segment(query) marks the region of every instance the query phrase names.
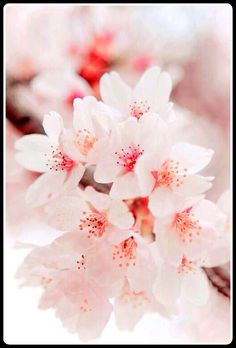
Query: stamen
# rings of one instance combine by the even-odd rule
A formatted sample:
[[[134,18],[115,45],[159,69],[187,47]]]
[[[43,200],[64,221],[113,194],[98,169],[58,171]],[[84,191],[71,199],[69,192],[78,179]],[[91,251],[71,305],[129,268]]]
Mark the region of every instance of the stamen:
[[[140,101],[139,104],[136,100],[132,105],[129,105],[130,115],[137,118],[138,119],[144,114],[148,112],[150,110],[150,106],[148,105],[147,100],[143,101]]]
[[[63,170],[70,171],[74,165],[74,161],[64,153],[57,147],[51,146],[52,151],[50,155],[49,154],[45,154],[46,158],[47,156],[47,161],[46,165],[49,166],[49,169],[55,171]]]
[[[176,214],[173,223],[176,230],[183,243],[191,243],[193,239],[193,235],[199,236],[202,231],[202,229],[200,225],[199,224],[199,220],[196,219],[193,213],[191,213],[191,209],[189,209],[182,212]]]
[[[181,263],[178,268],[178,274],[183,273],[187,274],[187,273],[191,272],[195,273],[196,263],[190,260],[188,260],[184,255],[181,261]]]
[[[95,237],[100,238],[103,234],[108,224],[107,220],[104,214],[91,212],[83,212],[84,218],[80,220],[79,230],[84,232],[86,233],[88,238]]]
[[[130,237],[114,247],[114,249],[112,257],[113,261],[117,263],[119,268],[126,268],[130,266],[130,265],[135,266],[136,264],[136,252],[137,244],[135,241],[133,236]]]
[[[152,174],[156,180],[155,187],[165,187],[169,188],[174,187],[172,186],[178,187],[182,185],[184,181],[183,180],[186,176],[186,174],[182,175],[180,172],[179,162],[172,160],[166,160],[161,166],[160,170],[155,172],[152,172]],[[188,170],[185,167],[184,171]],[[181,179],[180,177],[181,174]]]
[[[135,309],[139,309],[141,307],[146,306],[149,301],[149,300],[143,291],[137,292],[131,291],[128,287],[126,290],[126,287],[120,297],[120,299],[124,304],[128,304],[132,306],[134,310]]]
[[[82,155],[87,155],[89,151],[93,148],[94,144],[97,142],[97,138],[91,134],[91,132],[86,129],[82,129],[84,130],[79,130],[76,134],[76,138],[74,142],[76,146]]]
[[[130,146],[129,145],[128,150],[123,149],[122,148],[120,153],[116,152],[115,153],[116,156],[118,156],[118,159],[117,164],[121,166],[127,171],[132,171],[135,165],[138,158],[143,155],[144,152],[145,151],[140,149],[140,145],[139,144],[136,146]]]

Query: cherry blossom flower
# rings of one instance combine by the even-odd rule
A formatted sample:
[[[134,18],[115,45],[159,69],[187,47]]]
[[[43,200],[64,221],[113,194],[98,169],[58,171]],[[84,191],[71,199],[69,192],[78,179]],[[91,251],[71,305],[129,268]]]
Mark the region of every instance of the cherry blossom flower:
[[[153,67],[146,70],[133,90],[124,82],[116,72],[107,73],[102,76],[100,83],[100,91],[102,99],[106,104],[111,106],[120,111],[123,116],[123,120],[129,117],[134,117],[138,119],[143,115],[150,113],[157,113],[166,120],[173,116],[172,108],[173,104],[169,102],[169,98],[172,86],[170,76],[165,72],[161,72],[160,67]]]
[[[55,308],[56,314],[61,320],[64,326],[72,333],[79,333],[80,338],[85,341],[93,339],[99,336],[107,322],[111,313],[112,306],[109,302],[107,293],[108,289],[100,287],[94,279],[90,278],[85,256],[81,251],[80,243],[79,243],[77,234],[69,233],[58,238],[50,245],[33,249],[30,254],[26,257],[24,264],[18,270],[17,277],[26,279],[22,285],[37,286],[44,287],[44,291],[40,301],[39,307],[42,309]]]
[[[19,151],[16,155],[17,162],[27,169],[34,172],[43,173],[29,188],[25,199],[34,206],[45,204],[50,199],[54,197],[61,191],[65,190],[67,191],[76,187],[84,172],[84,168],[77,156],[64,152],[60,141],[60,137],[63,131],[63,124],[61,116],[55,112],[51,112],[50,114],[45,115],[43,123],[44,128],[47,135],[36,134],[26,135],[16,141],[15,148]]]
[[[157,241],[160,253],[164,259],[171,264],[178,265],[182,259],[183,255],[187,258],[194,258],[194,259],[202,257],[206,251],[214,248],[214,242],[223,234],[226,218],[226,217],[215,204],[210,201],[205,199],[201,199],[201,196],[183,200],[181,197],[170,197],[171,193],[163,201],[163,205],[168,204],[169,206],[169,214],[165,217],[161,219],[156,219],[154,230],[156,234]]]
[[[200,259],[192,259],[182,256],[181,260],[178,266],[171,265],[156,255],[156,259],[158,270],[158,274],[155,282],[153,286],[153,292],[157,299],[161,304],[170,306],[176,304],[176,302],[180,297],[186,301],[188,301],[193,304],[200,306],[204,305],[207,301],[209,297],[210,291],[208,279],[201,267],[204,266],[204,260]]]
[[[49,224],[60,230],[67,231],[73,230],[80,237],[81,243],[85,249],[91,246],[92,243],[98,239],[106,235],[110,239],[109,235],[113,233],[123,236],[123,229],[131,228],[134,222],[133,216],[124,202],[112,199],[109,195],[98,192],[91,186],[87,186],[84,191],[78,190],[69,195],[64,195],[48,204],[47,209],[49,216]]]
[[[139,121],[135,118],[129,118],[125,121],[119,124],[112,132],[108,140],[101,145],[100,150],[103,155],[98,159],[94,173],[95,180],[100,183],[113,183],[111,188],[110,195],[115,198],[124,199],[128,199],[135,198],[141,195],[141,191],[139,186],[138,179],[135,169],[139,159],[145,154],[153,153],[156,147],[161,143],[170,141],[166,124],[159,118],[154,115],[140,117]]]
[[[185,197],[190,197],[204,192],[213,186],[210,182],[214,177],[204,177],[196,174],[206,166],[210,161],[213,154],[213,150],[194,145],[179,142],[171,146],[163,138],[163,142],[160,141],[153,154],[146,153],[140,158],[138,159],[135,171],[139,180],[139,185],[141,189],[142,195],[149,196],[149,207],[153,214],[160,217],[166,215],[171,207],[168,205],[167,196],[170,199],[170,206],[173,201],[170,195],[170,193],[179,195]],[[165,199],[165,193],[166,191],[167,197]]]
[[[63,115],[63,120],[66,127],[71,127],[72,118],[73,102],[75,98],[82,98],[88,95],[93,95],[92,90],[86,81],[80,76],[70,69],[52,69],[40,72],[27,84],[16,84],[15,86],[11,87],[8,93],[9,98],[16,108],[20,109],[22,113],[25,113],[37,118],[41,121],[44,115],[50,110],[57,110],[58,114]]]
[[[96,98],[91,96],[87,96],[82,99],[77,97],[74,101],[73,129],[65,129],[62,135],[62,139],[63,147],[66,153],[71,154],[72,157],[76,156],[85,164],[91,165],[96,163],[99,152],[99,147],[94,148],[98,141],[102,142],[108,138],[111,130],[114,126],[114,122],[116,122],[116,114],[110,112],[110,108],[101,102],[98,102]]]
[[[217,201],[217,205],[220,210],[222,214],[225,214],[225,221],[222,234],[214,241],[214,248],[205,253],[204,257],[206,266],[209,267],[213,267],[223,265],[230,261],[231,236],[232,238],[231,231],[231,209],[230,202],[231,194],[230,190],[226,190],[228,191],[223,192]]]
[[[158,312],[158,313],[167,318],[170,319],[173,313],[175,313],[173,306],[170,311],[162,305],[158,303],[151,292],[146,292],[142,291],[136,292],[131,290],[129,285],[126,280],[119,295],[115,298],[114,307],[114,312],[117,325],[120,330],[133,330],[137,324],[146,313]]]

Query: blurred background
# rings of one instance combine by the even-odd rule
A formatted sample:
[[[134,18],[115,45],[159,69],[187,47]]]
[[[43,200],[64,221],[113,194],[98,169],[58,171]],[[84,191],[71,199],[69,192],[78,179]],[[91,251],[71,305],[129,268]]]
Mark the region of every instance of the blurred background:
[[[42,210],[28,207],[24,200],[25,190],[35,177],[18,166],[14,159],[14,141],[24,134],[42,132],[41,121],[46,112],[54,110],[62,115],[67,126],[72,121],[73,98],[94,95],[99,98],[99,79],[106,71],[117,70],[124,79],[133,86],[147,67],[157,65],[170,73],[173,83],[172,100],[175,104],[175,110],[179,118],[175,131],[176,140],[186,141],[215,149],[214,159],[203,174],[215,176],[213,188],[207,193],[207,198],[217,201],[222,192],[230,188],[230,106],[232,23],[232,7],[228,4],[207,4],[182,5],[175,4],[155,5],[123,5],[9,4],[5,7],[5,75],[6,97],[6,163],[7,245],[16,245],[25,242],[31,243],[40,237],[45,243],[55,238],[55,232],[47,229]],[[34,313],[36,305],[24,300],[29,296],[34,301],[31,288],[20,293],[14,278],[14,272],[25,252],[20,249],[16,251],[9,248],[6,253],[8,272],[5,286],[11,290],[6,293],[7,312],[6,323],[8,343],[32,343],[33,337],[37,337],[39,343],[77,342],[77,338],[72,338],[63,330],[62,337],[55,339],[54,320],[51,324],[51,336],[42,338],[30,320],[34,316],[36,324],[47,331],[47,319],[50,333],[50,315]],[[229,319],[229,304],[224,298],[217,313],[211,316],[217,330],[206,333],[207,323],[195,330],[188,322],[188,331],[182,317],[175,322],[168,323],[163,319],[148,317],[142,320],[134,332],[123,337],[120,342],[145,342],[145,337],[151,339],[155,343],[170,343],[170,335],[175,343],[187,341],[191,336],[198,341],[205,340],[208,334],[208,340],[223,339],[228,335]],[[111,323],[100,342],[110,343],[109,338],[118,334]],[[24,322],[20,322],[20,314],[24,310],[29,319],[30,334]],[[212,309],[220,300],[215,294],[212,298]]]

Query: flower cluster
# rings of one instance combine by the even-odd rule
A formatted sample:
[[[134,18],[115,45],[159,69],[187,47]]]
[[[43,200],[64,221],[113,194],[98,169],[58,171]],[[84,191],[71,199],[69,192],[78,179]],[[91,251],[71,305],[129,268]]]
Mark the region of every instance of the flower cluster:
[[[220,204],[215,204],[205,198],[205,192],[211,188],[213,177],[202,176],[201,172],[211,161],[213,151],[194,144],[174,141],[173,124],[178,122],[170,96],[172,85],[170,76],[155,66],[145,71],[133,90],[114,72],[104,74],[100,81],[100,93],[102,102],[91,96],[75,99],[72,128],[64,128],[62,116],[53,111],[44,117],[43,126],[46,134],[33,134],[24,136],[16,141],[16,159],[24,168],[41,174],[27,190],[26,201],[33,206],[43,206],[49,225],[63,233],[50,244],[34,248],[18,271],[18,276],[25,278],[25,284],[41,286],[44,290],[40,303],[41,308],[55,308],[56,314],[70,332],[78,332],[81,339],[89,340],[100,336],[113,310],[119,329],[132,329],[146,312],[156,312],[168,318],[178,313],[178,301],[188,301],[198,306],[203,305],[208,301],[210,289],[208,279],[203,268],[213,266],[227,261],[228,250],[225,246],[229,240],[229,211]],[[89,186],[84,179],[89,172],[93,179]],[[216,255],[220,247],[222,252]]]

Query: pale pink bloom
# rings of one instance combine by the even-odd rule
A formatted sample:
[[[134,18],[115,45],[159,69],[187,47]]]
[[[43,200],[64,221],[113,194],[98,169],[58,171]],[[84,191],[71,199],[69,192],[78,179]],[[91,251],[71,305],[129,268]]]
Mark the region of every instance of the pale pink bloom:
[[[98,102],[96,98],[91,96],[87,96],[82,99],[77,97],[74,101],[73,129],[65,129],[62,135],[62,142],[64,151],[73,158],[74,156],[78,157],[80,161],[87,165],[95,164],[99,155],[99,147],[96,146],[98,142],[104,142],[108,137],[112,128],[116,127],[116,116],[114,112],[111,112],[110,108],[101,102]]]
[[[107,73],[102,76],[100,83],[100,93],[103,101],[108,105],[120,111],[121,115],[121,119],[125,119],[129,117],[133,117],[138,119],[143,115],[149,113],[155,113],[167,120],[173,117],[173,113],[172,108],[173,104],[169,102],[169,98],[171,91],[172,85],[170,76],[165,72],[161,72],[160,67],[153,67],[146,70],[134,88],[132,89],[124,82],[116,72]]]
[[[125,278],[126,278],[132,291],[138,292],[142,291],[149,292],[155,279],[156,269],[154,265],[152,255],[149,249],[149,243],[142,237],[138,233],[131,230],[121,230],[109,234],[105,244],[101,238],[96,244],[95,247],[96,253],[94,253],[94,259],[90,267],[91,275],[94,274],[98,283],[104,286],[109,286],[113,284],[118,286],[123,284]]]
[[[86,256],[82,253],[77,234],[67,233],[48,246],[35,248],[26,258],[23,264],[18,270],[16,277],[25,278],[23,285],[34,286],[42,286],[44,290],[39,306],[42,309],[55,308],[56,314],[61,320],[64,326],[72,333],[78,333],[82,340],[90,340],[99,336],[104,328],[109,318],[113,306],[108,301],[108,288],[101,287],[96,283],[96,278],[92,279],[89,274]]]
[[[92,90],[87,82],[72,70],[69,69],[65,70],[47,70],[42,72],[32,79],[30,83],[32,89],[34,93],[43,99],[48,99],[52,102],[61,100],[61,102],[67,104],[72,110],[73,106],[73,102],[75,98],[82,98],[86,96],[92,94]]]
[[[164,138],[162,143],[160,140],[153,154],[148,153],[139,158],[135,170],[136,174],[139,180],[139,184],[143,196],[149,196],[149,208],[155,216],[162,217],[169,213],[173,200],[170,193],[186,197],[190,197],[204,192],[209,189],[213,185],[209,182],[214,178],[197,175],[197,173],[207,166],[211,159],[213,154],[213,150],[194,145],[179,142],[171,146]],[[170,200],[169,205],[168,204],[167,198],[165,198],[165,191]]]
[[[198,259],[186,258],[183,254],[178,265],[174,266],[162,259],[157,249],[155,247],[151,250],[156,254],[154,256],[158,272],[153,288],[153,292],[158,302],[166,306],[174,306],[179,298],[180,298],[190,302],[196,305],[204,305],[207,301],[209,297],[209,283],[206,275],[201,267],[204,266],[204,259]]]
[[[225,223],[223,229],[223,233],[216,239],[214,243],[214,247],[210,250],[204,255],[205,263],[207,267],[214,267],[223,265],[230,261],[230,255],[232,236],[231,213],[231,193],[229,190],[222,193],[217,202],[217,205],[221,212],[221,213],[225,214]]]
[[[117,326],[121,330],[133,330],[134,328],[146,313],[150,313],[157,312],[163,316],[169,319],[171,318],[171,314],[175,312],[172,306],[171,310],[166,308],[162,305],[158,303],[151,292],[140,291],[136,292],[131,290],[129,285],[127,281],[126,281],[121,290],[120,294],[115,298],[114,307],[114,312]]]
[[[142,116],[139,120],[136,118],[129,118],[125,121],[121,123],[112,131],[110,136],[107,141],[100,145],[100,156],[98,159],[94,174],[95,180],[100,183],[113,183],[110,193],[113,198],[126,199],[135,198],[141,195],[141,191],[139,186],[138,179],[135,168],[138,161],[144,154],[152,154],[159,145],[160,143],[169,142],[167,125],[155,114]]]
[[[171,191],[167,196],[165,192],[160,191],[160,199],[163,192],[163,206],[167,205],[169,209],[169,215],[161,219],[156,219],[154,230],[156,234],[157,242],[162,257],[168,262],[175,265],[180,263],[183,255],[187,258],[194,259],[201,257],[206,252],[214,248],[216,240],[223,234],[226,218],[226,217],[216,205],[210,201],[197,197],[189,199],[185,199],[172,195]]]
[[[34,181],[37,176],[33,173],[28,171],[21,167],[15,160],[15,154],[14,145],[15,141],[21,137],[21,135],[11,124],[7,119],[6,122],[6,242],[14,245],[19,245],[19,243],[42,245],[51,241],[59,234],[54,230],[48,226],[46,219],[45,213],[41,207],[37,207],[37,208],[29,206],[25,201],[25,193],[27,189]]]
[[[189,302],[182,302],[182,308],[184,315],[181,325],[190,341],[195,343],[207,343],[212,344],[213,342],[217,344],[227,344],[231,343],[232,339],[232,326],[231,317],[232,319],[231,311],[230,300],[219,292],[217,289],[210,285],[210,294],[209,298],[207,302],[204,306],[197,306]]]
[[[15,147],[18,151],[16,158],[17,162],[27,169],[34,172],[43,173],[29,188],[26,196],[26,200],[33,205],[36,206],[44,204],[50,199],[54,197],[60,192],[70,190],[77,186],[84,172],[84,167],[79,160],[77,156],[72,157],[71,155],[63,151],[60,140],[63,130],[63,123],[60,115],[55,112],[52,112],[44,117],[43,126],[47,135],[33,134],[24,136],[15,142]]]
[[[65,4],[61,4],[54,6],[47,4],[10,4],[6,9],[6,53],[7,71],[12,78],[28,78],[45,69],[71,67],[76,66],[76,60],[69,55],[69,47],[74,40],[72,23],[74,7]]]
[[[112,199],[109,195],[98,192],[91,186],[87,186],[84,191],[80,190],[74,192],[74,194],[61,196],[48,204],[47,209],[49,216],[49,224],[60,230],[67,231],[72,230],[77,233],[81,241],[81,245],[85,249],[89,248],[97,240],[105,236],[105,238],[111,238],[110,234],[117,234],[123,236],[123,231],[120,229],[127,229],[132,227],[134,220],[132,213],[130,213],[127,205],[121,201]]]
[[[60,70],[56,69],[46,70],[41,72],[32,79],[28,85],[17,84],[13,87],[11,87],[8,93],[10,99],[18,109],[20,109],[22,113],[25,113],[42,120],[44,115],[50,110],[56,110],[59,114],[63,115],[63,120],[66,127],[70,127],[72,122],[73,102],[75,98],[82,98],[88,95],[92,95],[93,91],[84,79],[73,71],[69,69]]]

